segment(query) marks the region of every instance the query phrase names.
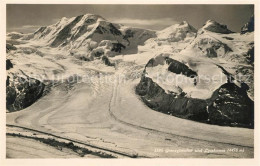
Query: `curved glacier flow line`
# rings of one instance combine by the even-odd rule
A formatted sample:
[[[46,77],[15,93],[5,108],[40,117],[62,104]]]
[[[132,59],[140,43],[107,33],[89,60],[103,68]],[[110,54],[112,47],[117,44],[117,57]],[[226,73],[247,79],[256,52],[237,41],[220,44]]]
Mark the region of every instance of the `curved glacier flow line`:
[[[111,96],[111,98],[109,104],[109,110],[108,110],[111,117],[115,120],[121,123],[126,125],[140,130],[144,130],[161,134],[166,134],[177,137],[181,137],[194,140],[201,141],[209,142],[213,143],[217,143],[236,146],[242,147],[253,148],[255,147],[244,145],[235,144],[231,143],[228,143],[217,141],[208,140],[204,139],[193,138],[188,136],[184,136],[167,132],[162,131],[155,129],[150,128],[138,125],[127,122],[120,119],[113,113],[112,108],[112,103],[113,99],[115,99],[117,95],[118,86],[118,82],[116,82],[116,87],[114,83],[113,88],[113,90]]]

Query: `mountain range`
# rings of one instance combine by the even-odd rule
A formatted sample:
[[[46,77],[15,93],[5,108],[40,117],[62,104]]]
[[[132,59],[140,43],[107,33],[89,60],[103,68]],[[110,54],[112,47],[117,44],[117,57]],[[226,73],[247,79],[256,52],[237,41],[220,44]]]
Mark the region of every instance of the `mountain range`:
[[[8,112],[18,111],[27,108],[47,94],[65,78],[72,78],[76,76],[95,75],[102,73],[109,75],[124,74],[128,77],[135,80],[136,87],[133,91],[150,109],[174,116],[210,124],[254,128],[254,16],[250,18],[249,22],[244,25],[239,33],[229,30],[227,26],[209,19],[200,29],[196,29],[186,21],[181,22],[159,31],[130,27],[110,22],[102,17],[94,14],[86,14],[70,18],[63,17],[55,24],[42,27],[30,34],[24,34],[17,32],[8,33],[6,47],[7,57],[6,104]],[[75,83],[66,84],[64,88],[68,88]],[[140,75],[132,78],[134,72]],[[91,72],[86,70],[91,68]]]

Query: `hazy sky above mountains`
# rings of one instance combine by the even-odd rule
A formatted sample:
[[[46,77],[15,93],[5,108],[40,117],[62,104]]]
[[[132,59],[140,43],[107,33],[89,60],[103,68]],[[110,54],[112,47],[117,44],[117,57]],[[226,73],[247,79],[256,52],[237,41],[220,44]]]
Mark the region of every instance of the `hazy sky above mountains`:
[[[197,29],[203,26],[206,21],[210,19],[227,25],[229,29],[240,33],[240,29],[247,21],[248,23],[250,17],[254,12],[254,5],[81,5],[83,4],[73,5],[27,5],[9,4],[7,7],[7,32],[15,31],[27,33],[34,31],[41,26],[44,26],[56,23],[61,17],[72,17],[88,13],[97,14],[114,23],[119,23],[130,26],[158,30],[160,30],[174,24],[185,20]]]

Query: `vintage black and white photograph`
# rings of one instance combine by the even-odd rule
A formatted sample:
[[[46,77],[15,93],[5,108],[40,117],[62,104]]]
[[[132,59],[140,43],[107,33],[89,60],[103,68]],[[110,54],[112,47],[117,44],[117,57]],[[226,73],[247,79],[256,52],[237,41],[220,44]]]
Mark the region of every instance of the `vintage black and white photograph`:
[[[200,158],[204,159],[221,158],[254,158],[254,130],[255,126],[254,93],[254,56],[255,4],[30,4],[26,4],[6,4],[6,75],[4,79],[6,83],[6,159],[65,159],[140,158]]]

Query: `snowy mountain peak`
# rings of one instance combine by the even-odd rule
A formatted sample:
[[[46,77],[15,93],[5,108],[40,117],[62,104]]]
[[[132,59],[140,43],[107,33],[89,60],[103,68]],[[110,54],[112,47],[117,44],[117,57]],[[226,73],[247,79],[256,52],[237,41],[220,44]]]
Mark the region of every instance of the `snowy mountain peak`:
[[[188,31],[197,32],[197,30],[186,21],[182,21],[182,22],[175,24],[163,30],[164,31],[168,30],[175,31],[179,30]]]
[[[208,20],[199,31],[201,33],[206,30],[207,31],[218,33],[226,34],[233,33],[232,31],[228,29],[226,25],[222,24],[219,23],[213,20]]]
[[[83,15],[82,20],[86,21],[89,20],[94,20],[98,22],[102,21],[106,21],[106,19],[99,15],[91,14],[88,13],[88,14]]]
[[[214,20],[208,20],[207,19],[206,24],[219,24]]]
[[[76,16],[78,17],[66,18],[68,17],[63,17],[55,24],[54,25],[58,26],[56,25],[67,24],[68,22],[72,22],[74,19],[79,18],[80,18],[78,23],[83,25],[91,22],[96,22],[105,21],[107,20],[102,17],[98,15],[87,13],[87,14]]]
[[[158,38],[163,39],[161,40],[167,39],[168,41],[175,42],[181,41],[186,39],[187,38],[194,37],[196,35],[197,31],[197,30],[186,21],[182,21],[182,22],[173,25],[169,27],[164,29],[164,30],[158,32],[157,34]]]
[[[187,21],[183,21],[179,23],[179,26],[188,27],[189,25],[189,23]]]
[[[182,29],[187,30],[193,32],[197,32],[197,29],[196,29],[186,21],[182,21],[179,25],[179,28],[184,28]]]
[[[113,23],[110,22],[98,15],[92,14],[85,14],[70,18],[63,17],[55,24],[39,28],[36,32],[26,35],[27,40],[32,40],[44,46],[48,46],[59,49],[64,50],[71,50],[72,54],[80,58],[85,57],[82,59],[92,60],[96,57],[104,56],[113,56],[117,54],[122,52],[133,53],[137,52],[138,45],[142,45],[146,40],[156,36],[154,31],[137,28],[126,27],[126,26]]]
[[[65,21],[69,19],[66,17],[62,17],[59,22]]]
[[[179,24],[188,24],[188,22],[184,20],[185,21],[183,21]]]
[[[167,114],[199,121],[222,125],[241,125],[252,127],[253,125],[252,112],[253,101],[247,97],[247,92],[253,99],[254,87],[253,81],[254,65],[254,34],[241,35],[240,33],[232,33],[227,27],[212,20],[207,21],[200,33],[186,21],[173,25],[161,31],[155,31],[129,27],[112,23],[97,15],[91,14],[85,14],[70,18],[63,17],[55,24],[41,27],[34,33],[29,34],[13,33],[7,34],[7,43],[6,47],[7,57],[7,77],[6,81],[7,89],[7,108],[10,112],[26,108],[41,98],[46,87],[46,93],[49,93],[49,84],[54,85],[52,90],[57,87],[68,92],[79,93],[75,88],[82,87],[88,91],[93,87],[93,92],[96,93],[96,88],[100,87],[101,80],[105,85],[96,95],[114,93],[114,88],[120,89],[127,88],[132,88],[115,94],[123,96],[124,91],[134,95],[133,87],[136,87],[136,91],[147,105],[154,109]],[[118,82],[103,82],[107,78],[118,78],[122,73],[125,77],[123,81],[128,81],[123,85]],[[28,82],[18,83],[19,78],[33,78],[33,83],[30,87]],[[140,83],[136,86],[137,80],[141,77]],[[76,84],[79,77],[82,84]],[[110,100],[106,96],[102,96],[107,99],[109,105]],[[74,112],[72,108],[67,112]],[[83,78],[87,81],[82,83]],[[68,100],[72,99],[69,94]],[[64,82],[66,78],[70,80]],[[134,102],[139,101],[137,98]],[[68,105],[76,105],[71,103]]]

